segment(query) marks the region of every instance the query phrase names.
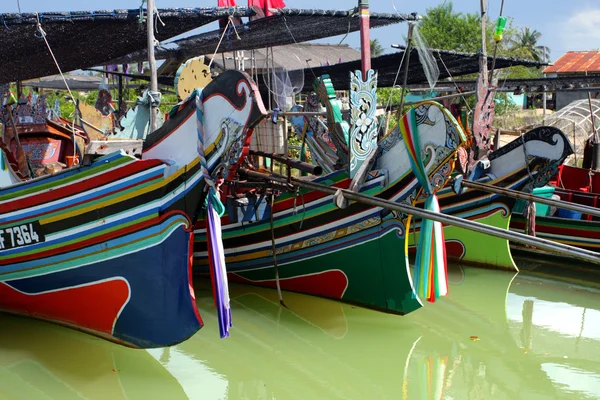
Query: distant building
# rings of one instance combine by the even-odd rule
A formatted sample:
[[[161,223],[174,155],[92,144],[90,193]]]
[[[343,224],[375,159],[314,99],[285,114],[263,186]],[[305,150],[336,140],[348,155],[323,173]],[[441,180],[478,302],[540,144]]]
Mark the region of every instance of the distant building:
[[[544,74],[549,77],[563,77],[596,76],[600,76],[600,51],[569,51],[559,58],[556,62],[544,69]],[[555,109],[559,110],[574,101],[583,99],[587,99],[587,91],[565,91],[557,90],[555,101]],[[600,98],[600,86],[597,92],[590,92],[593,98]]]

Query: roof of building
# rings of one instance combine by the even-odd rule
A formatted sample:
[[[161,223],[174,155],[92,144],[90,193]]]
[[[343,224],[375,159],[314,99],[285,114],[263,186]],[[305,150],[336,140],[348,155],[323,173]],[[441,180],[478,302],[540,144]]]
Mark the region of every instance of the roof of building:
[[[77,74],[69,74],[64,76],[70,89],[80,91],[87,91],[98,90],[102,82],[102,77],[98,76],[94,76]],[[68,90],[63,79],[60,75],[55,75],[36,79],[29,80],[22,82],[23,86],[32,87],[40,89],[45,89]],[[114,85],[107,82],[106,85],[110,88],[114,88]]]
[[[584,72],[593,73],[600,73],[600,51],[569,51],[562,56],[555,62],[544,70],[544,73],[586,73]]]
[[[355,49],[346,44],[328,44],[303,43],[281,46],[272,48],[272,62],[271,59],[271,51],[269,55],[268,67],[277,69],[281,68],[292,70],[332,65],[361,59],[361,52]],[[244,55],[246,68],[248,68],[253,64],[251,58],[254,58],[254,67],[259,70],[267,69],[267,52],[265,48],[253,50],[253,56],[250,51],[246,51]],[[224,53],[225,61],[225,65],[223,65],[223,57],[217,54],[214,59],[213,64],[225,69],[235,69],[233,53]]]

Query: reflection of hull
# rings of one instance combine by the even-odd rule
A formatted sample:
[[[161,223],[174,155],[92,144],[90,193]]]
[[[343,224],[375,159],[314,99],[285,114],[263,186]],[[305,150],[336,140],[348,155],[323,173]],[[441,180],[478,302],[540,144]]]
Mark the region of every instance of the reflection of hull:
[[[158,398],[179,399],[186,398],[179,383],[157,362],[144,351],[136,350],[114,345],[82,334],[47,324],[7,315],[0,315],[0,398],[38,398],[75,399],[103,399],[126,400]],[[138,381],[141,375],[143,382]]]
[[[450,296],[412,314],[410,318],[400,318],[321,299],[290,293],[284,295],[288,309],[280,307],[277,293],[270,289],[231,284],[232,307],[237,315],[233,334],[226,343],[209,335],[198,335],[170,350],[171,359],[157,352],[151,351],[178,378],[188,394],[193,393],[197,375],[183,373],[183,367],[196,370],[211,387],[218,387],[222,393],[213,397],[223,397],[226,392],[229,399],[260,398],[303,399],[307,398],[356,399],[374,398],[395,399],[489,398],[516,399],[568,398],[568,391],[548,378],[544,364],[550,358],[541,358],[519,347],[511,335],[512,326],[507,321],[507,298],[525,282],[513,273],[469,268],[459,269],[449,268]],[[217,324],[209,289],[199,289],[198,304],[208,325]],[[568,366],[568,360],[553,360],[563,366]],[[251,359],[252,363],[239,363],[239,359]],[[477,336],[478,341],[471,340],[469,336]]]

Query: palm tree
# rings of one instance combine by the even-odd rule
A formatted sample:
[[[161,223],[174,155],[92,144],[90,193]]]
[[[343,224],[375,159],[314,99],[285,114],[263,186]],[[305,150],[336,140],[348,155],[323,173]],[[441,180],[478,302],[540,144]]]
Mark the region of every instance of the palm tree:
[[[370,47],[371,57],[377,57],[383,54],[384,50],[384,49],[379,42],[378,39],[374,39],[370,41]]]
[[[544,61],[549,60],[550,49],[546,46],[537,45],[537,43],[541,37],[541,33],[533,29],[533,30],[528,27],[524,27],[514,38],[510,40],[511,46],[511,50],[516,51],[522,51],[525,55],[530,56],[537,61]]]

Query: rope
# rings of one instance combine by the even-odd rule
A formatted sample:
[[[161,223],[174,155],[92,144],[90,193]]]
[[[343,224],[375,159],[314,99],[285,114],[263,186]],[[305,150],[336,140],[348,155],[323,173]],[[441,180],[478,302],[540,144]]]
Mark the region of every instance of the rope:
[[[462,92],[456,83],[452,75],[448,69],[439,51],[438,50],[438,54],[439,58],[447,72],[451,81],[455,86],[459,94],[460,93]],[[472,112],[472,110],[468,104],[465,97],[461,95],[460,97],[461,97],[470,113]]]
[[[497,55],[497,52],[499,41],[495,43],[493,56],[492,67],[490,72],[489,81],[491,82],[493,75],[495,67]],[[504,0],[501,1],[501,6],[500,10],[499,17],[502,17],[504,4]]]
[[[279,301],[281,305],[287,308],[283,300],[280,283],[279,269],[278,266],[276,254],[276,248],[274,228],[274,216],[273,218],[274,210],[274,195],[271,191],[271,196],[270,204],[271,208],[270,213],[270,226],[272,246],[273,259],[275,275],[276,285],[277,290],[279,298]],[[271,165],[273,165],[273,161],[271,161]]]
[[[388,100],[386,104],[386,109],[390,108],[393,92],[395,88],[397,81],[398,78],[401,71],[404,60],[406,55],[406,51],[404,51],[400,62],[393,82]]]
[[[203,102],[201,98],[201,93],[198,93],[196,97],[196,111],[197,133],[198,153],[200,158],[200,162],[203,178],[205,182],[208,186],[208,190],[212,189],[216,192],[217,189],[214,181],[210,175],[208,168],[207,161],[205,156],[204,141],[203,112]]]
[[[219,40],[219,41],[215,50],[208,65],[208,70],[210,71],[211,66],[216,55],[223,39],[227,31],[227,29],[231,22],[232,22],[231,17],[228,17],[228,21]],[[226,69],[226,67],[224,64],[223,68]]]
[[[56,66],[58,70],[70,96],[72,101],[75,102],[75,98],[70,88],[59,64],[57,60],[47,39],[47,34],[43,29],[41,25],[40,16],[36,12],[37,26],[37,30],[40,34],[45,43]],[[74,121],[71,121],[71,125],[73,148],[73,157],[77,156],[76,155],[77,149],[77,144],[75,140],[75,125]]]

